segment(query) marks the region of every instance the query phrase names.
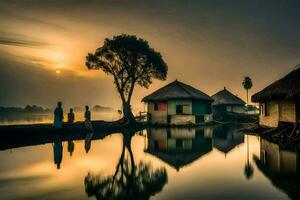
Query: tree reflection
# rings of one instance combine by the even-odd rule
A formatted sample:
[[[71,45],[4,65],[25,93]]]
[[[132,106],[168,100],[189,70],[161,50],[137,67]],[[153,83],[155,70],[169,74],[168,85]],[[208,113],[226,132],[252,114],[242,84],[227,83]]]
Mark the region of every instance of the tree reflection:
[[[247,161],[245,165],[244,172],[245,177],[248,179],[249,179],[253,176],[254,170],[252,165],[249,160],[249,140],[248,135],[246,135],[247,139]]]
[[[89,197],[94,196],[98,199],[115,199],[119,200],[128,199],[148,199],[155,194],[161,191],[164,186],[167,182],[167,173],[165,168],[153,169],[150,163],[139,162],[136,166],[131,148],[131,139],[135,131],[124,131],[123,134],[123,141],[122,152],[119,160],[114,174],[110,176],[106,177],[99,175],[93,175],[89,173],[85,178],[85,188],[86,192]]]

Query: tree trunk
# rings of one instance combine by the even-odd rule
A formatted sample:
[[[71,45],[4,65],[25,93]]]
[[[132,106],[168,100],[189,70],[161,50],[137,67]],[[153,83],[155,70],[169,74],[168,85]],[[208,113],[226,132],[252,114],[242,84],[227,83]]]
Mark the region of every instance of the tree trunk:
[[[247,97],[247,106],[248,104],[248,89],[246,89]]]
[[[137,123],[133,114],[131,110],[131,107],[129,103],[123,103],[123,111],[125,122],[126,123],[132,124],[133,123]]]

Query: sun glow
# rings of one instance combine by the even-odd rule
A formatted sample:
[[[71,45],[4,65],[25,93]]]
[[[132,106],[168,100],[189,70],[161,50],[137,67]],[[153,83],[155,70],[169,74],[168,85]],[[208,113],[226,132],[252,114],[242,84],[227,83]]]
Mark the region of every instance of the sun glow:
[[[56,74],[61,74],[61,71],[58,69],[56,69],[55,73],[56,71]]]

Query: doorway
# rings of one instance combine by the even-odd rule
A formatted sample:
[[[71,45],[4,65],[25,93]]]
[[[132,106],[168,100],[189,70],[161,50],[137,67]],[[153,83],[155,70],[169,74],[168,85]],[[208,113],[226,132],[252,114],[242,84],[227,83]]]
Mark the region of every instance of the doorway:
[[[183,105],[176,105],[176,114],[183,114]]]

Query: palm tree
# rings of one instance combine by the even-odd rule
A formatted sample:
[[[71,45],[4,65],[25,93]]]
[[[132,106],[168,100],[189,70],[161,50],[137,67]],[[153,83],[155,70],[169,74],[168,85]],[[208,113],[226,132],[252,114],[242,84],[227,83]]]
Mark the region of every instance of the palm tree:
[[[249,91],[252,87],[253,86],[252,81],[250,77],[246,76],[243,81],[242,84],[245,90],[246,90],[247,96],[247,106],[248,104],[248,89]]]

